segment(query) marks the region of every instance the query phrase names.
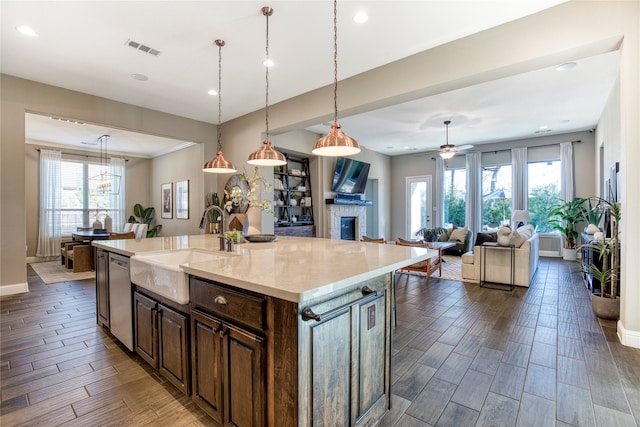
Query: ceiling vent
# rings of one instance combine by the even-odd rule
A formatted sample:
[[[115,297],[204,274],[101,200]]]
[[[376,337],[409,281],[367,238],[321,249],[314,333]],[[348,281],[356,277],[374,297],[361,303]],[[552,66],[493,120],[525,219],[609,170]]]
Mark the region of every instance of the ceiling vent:
[[[128,39],[126,43],[126,45],[131,47],[142,52],[155,56],[158,56],[161,52],[158,50],[152,48],[141,43]]]

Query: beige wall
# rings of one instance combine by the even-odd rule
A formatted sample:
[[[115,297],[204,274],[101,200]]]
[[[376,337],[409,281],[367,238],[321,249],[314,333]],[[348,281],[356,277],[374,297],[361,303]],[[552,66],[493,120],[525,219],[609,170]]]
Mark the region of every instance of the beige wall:
[[[640,168],[632,168],[630,163],[640,160],[639,100],[639,2],[591,2],[571,1],[541,12],[415,55],[342,81],[339,89],[340,115],[348,115],[466,86],[618,49],[621,53],[620,84],[620,151],[623,174],[623,216],[630,218],[640,210]],[[64,116],[205,143],[214,133],[214,126],[6,76],[2,76],[0,223],[1,246],[0,292],[8,292],[25,282],[24,262],[25,253],[14,248],[24,247],[26,242],[25,195],[24,111],[49,112]],[[333,87],[328,86],[269,107],[272,134],[283,133],[331,119]],[[640,265],[630,261],[640,258],[640,248],[631,243],[640,241],[640,222],[627,221],[623,234],[623,266],[622,286],[629,298],[624,300],[620,325],[624,342],[631,342],[640,348],[640,310],[630,308],[640,300],[640,283],[635,278],[640,277]],[[259,148],[264,128],[264,111],[258,111],[225,124],[225,156],[242,169],[249,154]],[[385,200],[391,202],[390,194]]]

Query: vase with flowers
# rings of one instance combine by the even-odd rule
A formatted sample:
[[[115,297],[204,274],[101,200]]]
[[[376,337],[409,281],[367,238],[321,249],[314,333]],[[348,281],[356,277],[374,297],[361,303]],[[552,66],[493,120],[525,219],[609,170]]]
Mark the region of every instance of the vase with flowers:
[[[261,191],[270,192],[273,188],[259,172],[259,167],[255,166],[253,175],[248,175],[246,171],[241,174],[237,174],[230,177],[225,186],[224,195],[224,209],[231,214],[229,218],[229,230],[237,230],[242,231],[245,235],[248,231],[249,223],[247,213],[249,208],[257,207],[262,211],[268,213],[273,213],[272,206],[272,202],[269,197],[261,201]]]

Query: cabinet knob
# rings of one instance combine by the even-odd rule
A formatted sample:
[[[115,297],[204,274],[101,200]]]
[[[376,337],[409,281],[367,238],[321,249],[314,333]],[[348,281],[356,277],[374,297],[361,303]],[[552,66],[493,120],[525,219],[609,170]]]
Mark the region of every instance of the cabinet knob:
[[[224,296],[219,295],[214,298],[214,303],[221,305],[227,305],[228,303],[228,302]]]

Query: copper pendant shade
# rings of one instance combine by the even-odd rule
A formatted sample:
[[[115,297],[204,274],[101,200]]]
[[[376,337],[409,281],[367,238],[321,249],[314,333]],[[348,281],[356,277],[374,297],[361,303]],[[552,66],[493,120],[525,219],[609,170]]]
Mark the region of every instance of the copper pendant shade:
[[[233,173],[237,171],[236,167],[230,162],[225,159],[222,152],[222,138],[221,107],[221,98],[222,94],[221,89],[221,52],[222,48],[226,43],[222,40],[218,39],[214,41],[218,48],[218,116],[217,133],[218,149],[216,157],[204,164],[203,171],[210,173]]]
[[[250,155],[247,163],[258,166],[278,166],[285,165],[287,162],[285,156],[273,148],[269,136],[269,120],[268,110],[269,104],[268,100],[269,90],[269,67],[265,64],[265,78],[266,82],[265,101],[265,114],[266,134],[263,147]],[[266,19],[266,60],[269,61],[269,18],[273,13],[273,9],[270,7],[263,7],[261,10]]]
[[[356,140],[344,134],[340,129],[340,125],[337,120],[337,89],[338,85],[337,70],[337,0],[334,0],[334,91],[334,120],[329,133],[325,136],[317,140],[313,148],[312,153],[321,156],[347,156],[356,154],[361,151],[359,146]]]

